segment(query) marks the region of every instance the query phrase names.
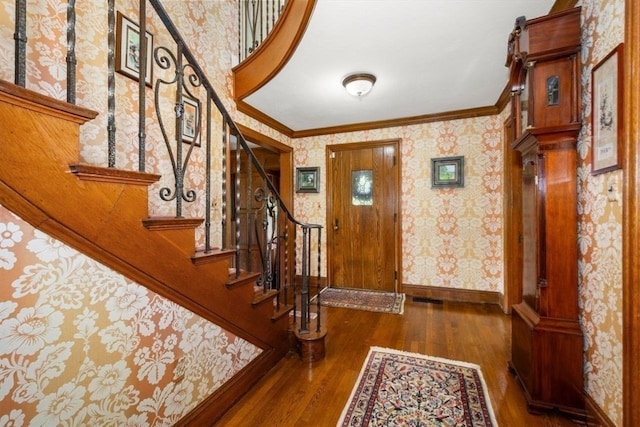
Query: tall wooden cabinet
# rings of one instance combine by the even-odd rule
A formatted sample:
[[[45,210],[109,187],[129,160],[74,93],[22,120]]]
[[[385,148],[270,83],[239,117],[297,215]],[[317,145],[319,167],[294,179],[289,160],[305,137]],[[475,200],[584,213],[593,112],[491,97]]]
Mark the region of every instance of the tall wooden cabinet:
[[[516,133],[512,148],[520,152],[522,160],[522,248],[523,252],[522,299],[512,310],[512,346],[510,367],[522,384],[530,411],[555,408],[580,418],[584,417],[583,380],[583,337],[578,318],[577,241],[577,167],[576,144],[580,127],[580,8],[528,20],[519,17],[509,38],[507,64],[509,68]]]

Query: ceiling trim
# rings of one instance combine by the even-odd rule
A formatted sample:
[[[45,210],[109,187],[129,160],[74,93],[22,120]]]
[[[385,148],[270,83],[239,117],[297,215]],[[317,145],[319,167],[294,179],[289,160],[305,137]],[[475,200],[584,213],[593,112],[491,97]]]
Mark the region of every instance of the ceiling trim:
[[[274,129],[283,134],[289,137],[293,137],[294,131],[283,124],[250,105],[246,103],[242,100],[237,100],[236,104],[238,111],[243,113],[252,118],[257,120],[262,123],[269,126]]]
[[[330,127],[294,131],[276,120],[242,101],[237,101],[237,109],[248,116],[272,128],[286,136],[294,139],[307,137],[351,132],[376,129],[414,125],[437,122],[496,115],[505,107],[510,100],[509,91],[505,87],[496,105],[460,110],[416,116],[378,121],[348,124]]]
[[[301,131],[294,131],[291,137],[296,138],[342,133],[385,128],[405,126],[460,119],[473,118],[498,114],[499,112],[496,106],[490,106],[461,110],[410,117],[361,123],[305,130]]]

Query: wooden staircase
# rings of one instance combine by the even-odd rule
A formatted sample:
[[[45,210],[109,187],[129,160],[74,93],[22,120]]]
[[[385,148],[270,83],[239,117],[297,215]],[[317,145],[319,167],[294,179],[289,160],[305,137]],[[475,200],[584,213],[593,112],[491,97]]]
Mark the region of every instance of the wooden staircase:
[[[262,349],[262,354],[183,419],[182,424],[209,425],[290,350],[288,307],[277,307],[274,303],[275,291],[255,290],[257,274],[241,272],[238,276],[229,267],[234,252],[229,250],[195,251],[194,229],[203,220],[178,218],[152,218],[148,216],[148,186],[160,179],[157,175],[79,164],[79,126],[97,116],[92,111],[46,97],[0,80],[0,204],[14,212],[32,225],[134,281],[188,309]]]

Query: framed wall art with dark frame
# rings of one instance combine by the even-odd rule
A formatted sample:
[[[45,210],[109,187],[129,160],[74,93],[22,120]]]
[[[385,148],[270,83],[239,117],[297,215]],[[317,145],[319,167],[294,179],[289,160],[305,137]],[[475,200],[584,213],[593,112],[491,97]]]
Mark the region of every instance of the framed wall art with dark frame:
[[[319,193],[319,167],[297,167],[296,170],[296,193]]]
[[[198,101],[186,96],[183,96],[184,111],[182,121],[182,142],[189,144],[192,144],[199,147],[201,145],[199,136],[200,122],[200,109]]]
[[[451,157],[433,158],[431,160],[432,182],[432,188],[449,188],[464,187],[464,156],[455,156]]]
[[[140,75],[139,71],[140,57],[140,29],[138,25],[121,13],[117,11],[116,34],[116,43],[115,70],[119,73],[138,81]],[[147,51],[146,68],[145,84],[151,87],[153,79],[152,72],[153,35],[147,31],[146,34],[146,47]]]
[[[622,168],[623,142],[623,110],[622,106],[623,94],[623,44],[620,44],[592,69],[592,112],[591,116],[592,126],[592,174],[596,175]]]

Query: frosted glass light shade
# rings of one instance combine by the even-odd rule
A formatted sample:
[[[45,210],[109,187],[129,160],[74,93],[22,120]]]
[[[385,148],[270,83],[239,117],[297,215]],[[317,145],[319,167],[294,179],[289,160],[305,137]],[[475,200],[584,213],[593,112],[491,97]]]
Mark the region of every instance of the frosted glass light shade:
[[[347,77],[343,80],[343,85],[349,94],[354,96],[361,97],[365,95],[370,92],[373,86],[376,81],[376,77],[371,74],[354,74]]]

